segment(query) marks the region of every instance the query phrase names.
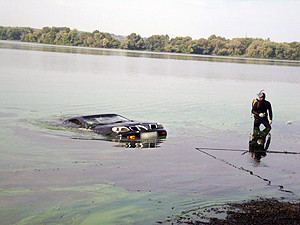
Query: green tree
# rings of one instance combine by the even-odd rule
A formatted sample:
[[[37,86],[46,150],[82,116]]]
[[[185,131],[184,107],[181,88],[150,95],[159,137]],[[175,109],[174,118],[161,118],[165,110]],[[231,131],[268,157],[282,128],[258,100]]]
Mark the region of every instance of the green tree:
[[[182,53],[190,53],[191,51],[192,38],[190,37],[176,37],[171,39],[169,44],[167,45],[165,49],[169,52]]]
[[[261,57],[262,46],[263,44],[263,40],[255,39],[257,40],[253,40],[253,41],[246,50],[245,53],[245,57],[256,58]]]
[[[91,46],[90,44],[89,46],[88,39],[88,38],[92,37],[92,34],[88,32],[81,32],[80,34],[80,38],[79,45],[87,47]]]
[[[15,27],[8,27],[10,28],[6,29],[5,33],[6,35],[6,39],[9,40],[21,40],[22,35],[26,35],[24,34],[32,32],[32,29],[31,28]]]
[[[263,58],[268,58],[266,59],[272,58],[276,58],[276,51],[275,53],[276,48],[275,43],[267,41],[268,42],[264,42],[261,48],[262,59]]]
[[[50,32],[51,30],[51,28],[49,27],[43,27],[42,30],[42,34],[45,34]]]
[[[206,55],[209,54],[210,50],[209,44],[208,40],[207,40],[203,38],[202,38],[198,40],[193,40],[191,43],[190,48],[189,46],[190,50],[190,53],[195,54],[202,54]]]
[[[134,50],[143,50],[145,49],[145,45],[144,40],[140,37],[142,36],[135,34],[137,33],[133,33],[129,35],[128,35],[124,41],[122,42],[121,47],[121,48],[125,49]]]
[[[145,47],[147,50],[154,51],[163,52],[169,41],[169,36],[167,35],[153,35],[148,38],[145,39]]]
[[[290,42],[292,43],[288,43],[289,47],[285,52],[285,59],[298,60],[300,60],[300,42]]]
[[[70,43],[68,32],[64,31],[65,30],[60,30],[56,35],[54,42],[54,44],[63,45],[69,45]]]
[[[226,42],[222,40],[215,38],[217,39],[214,39],[210,40],[209,44],[210,48],[208,49],[211,51],[209,51],[211,55],[218,55],[218,54],[222,48],[223,49],[226,48]],[[220,54],[220,55],[224,55],[224,53]]]
[[[177,37],[170,40],[168,35],[153,35],[145,39],[145,40],[135,33],[129,35],[121,42],[117,39],[113,37],[108,33],[104,33],[96,30],[91,33],[89,32],[80,32],[75,29],[71,30],[67,27],[44,27],[41,29],[34,29],[27,27],[6,27],[0,26],[0,39],[5,40],[14,40],[28,42],[33,42],[63,45],[68,45],[105,48],[120,48],[136,50],[144,50],[146,49],[151,51],[184,53],[212,55],[237,56],[261,58],[278,59],[300,60],[300,42],[282,43],[276,43],[269,40],[246,38],[234,38],[228,41],[226,38],[214,35],[209,36],[208,39],[201,38],[197,40],[193,40],[189,37]]]
[[[216,39],[222,41],[226,41],[226,38],[225,37],[217,36],[214,34],[212,35],[207,39],[210,41]]]

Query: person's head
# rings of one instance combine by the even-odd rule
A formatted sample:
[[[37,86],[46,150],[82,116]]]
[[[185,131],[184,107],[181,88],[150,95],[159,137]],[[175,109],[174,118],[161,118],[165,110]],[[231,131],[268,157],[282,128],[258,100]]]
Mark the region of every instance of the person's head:
[[[264,100],[266,96],[264,92],[260,91],[257,95],[259,98],[259,100]]]

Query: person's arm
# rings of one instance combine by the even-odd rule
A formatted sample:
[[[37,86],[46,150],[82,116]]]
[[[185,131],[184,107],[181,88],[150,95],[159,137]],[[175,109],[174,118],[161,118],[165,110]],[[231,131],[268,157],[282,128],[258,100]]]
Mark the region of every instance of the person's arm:
[[[255,110],[257,110],[257,107],[258,101],[256,101],[253,106],[252,108],[252,112],[251,110],[252,114],[253,114],[257,116],[259,116],[259,113]]]
[[[269,117],[272,122],[272,120],[273,116],[272,111],[271,103],[269,103],[268,112],[269,110]]]

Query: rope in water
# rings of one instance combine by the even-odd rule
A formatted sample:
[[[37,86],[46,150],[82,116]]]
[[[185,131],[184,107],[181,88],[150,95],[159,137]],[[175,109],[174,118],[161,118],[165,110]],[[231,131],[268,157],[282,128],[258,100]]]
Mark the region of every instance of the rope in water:
[[[283,185],[273,185],[271,181],[272,180],[270,180],[259,175],[254,173],[254,172],[243,167],[241,167],[237,166],[230,162],[218,157],[211,154],[203,150],[225,150],[223,149],[205,148],[196,148],[196,150],[200,152],[205,154],[214,159],[222,162],[236,169],[249,173],[249,174],[258,178],[262,180],[268,184],[270,186],[278,186],[280,191],[294,194],[293,192],[285,189]],[[244,150],[237,149],[224,149],[227,150],[232,150],[237,151],[235,150],[242,151]]]
[[[200,148],[195,148],[198,150],[202,150],[219,151],[232,151],[245,152],[249,152],[249,150],[243,149],[236,149],[220,148],[206,148],[202,147]],[[256,153],[262,152],[261,153],[265,152],[267,153],[271,153],[288,154],[300,154],[300,152],[296,152],[282,151],[261,151],[257,150],[259,151],[252,151]]]

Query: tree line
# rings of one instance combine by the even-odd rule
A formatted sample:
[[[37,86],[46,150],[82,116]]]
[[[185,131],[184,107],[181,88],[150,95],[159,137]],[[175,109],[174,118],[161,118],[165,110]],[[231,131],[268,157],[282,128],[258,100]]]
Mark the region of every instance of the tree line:
[[[0,26],[0,40],[16,40],[26,42],[32,42],[50,44],[88,47],[121,49],[136,50],[144,50],[158,52],[167,52],[191,54],[196,54],[220,56],[230,56],[256,58],[293,60],[300,60],[300,42],[282,43],[278,43],[258,38],[234,38],[230,40],[220,36],[212,35],[206,39],[202,38],[194,40],[190,37],[179,37],[171,38],[167,35],[153,35],[147,38],[143,38],[139,35],[135,33],[128,35],[124,40],[120,40],[107,33],[96,30],[92,32],[81,32],[76,29],[71,29],[67,27],[45,27],[41,29],[35,29],[27,27],[6,27]]]

